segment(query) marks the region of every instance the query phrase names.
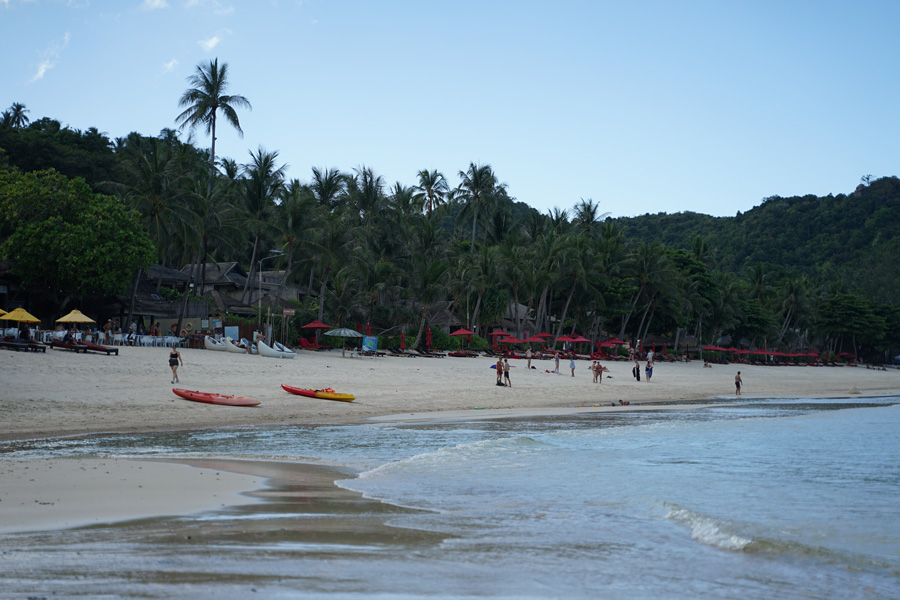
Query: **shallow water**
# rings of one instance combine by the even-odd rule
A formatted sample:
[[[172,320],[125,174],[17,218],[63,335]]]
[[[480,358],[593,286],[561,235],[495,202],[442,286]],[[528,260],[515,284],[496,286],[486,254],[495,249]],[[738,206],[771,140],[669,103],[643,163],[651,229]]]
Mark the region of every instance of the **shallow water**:
[[[303,502],[289,481],[278,482],[269,502],[171,520],[156,520],[60,533],[9,536],[0,543],[21,546],[21,551],[0,554],[0,590],[42,585],[41,590],[171,597],[213,591],[219,597],[244,597],[251,587],[269,597],[390,598],[896,598],[900,596],[900,443],[900,398],[872,400],[766,400],[681,411],[582,414],[570,417],[418,424],[373,424],[322,427],[246,428],[187,433],[0,444],[0,458],[93,455],[266,459],[340,466],[340,487],[365,495],[345,494],[329,502]],[[188,540],[171,532],[202,531]]]

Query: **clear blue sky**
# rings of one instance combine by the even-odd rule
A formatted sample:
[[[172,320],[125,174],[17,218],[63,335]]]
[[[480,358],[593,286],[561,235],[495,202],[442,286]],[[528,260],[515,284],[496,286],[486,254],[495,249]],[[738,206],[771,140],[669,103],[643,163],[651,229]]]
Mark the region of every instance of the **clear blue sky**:
[[[245,164],[257,147],[279,152],[291,178],[309,181],[312,166],[350,170],[366,165],[391,184],[415,185],[419,169],[439,169],[454,186],[470,162],[490,164],[513,196],[545,213],[553,207],[570,210],[579,200],[591,198],[614,217],[648,213],[691,211],[726,217],[756,206],[766,197],[852,192],[862,175],[897,175],[900,143],[899,1],[711,0],[663,1],[319,0],[0,0],[0,108],[25,103],[31,120],[47,116],[79,130],[95,127],[115,139],[134,131],[151,136],[174,126],[180,97],[197,65],[215,58],[230,65],[230,92],[248,97],[254,110],[240,112],[244,138],[228,127],[220,127],[217,153]],[[210,140],[198,129],[194,143],[207,148]]]

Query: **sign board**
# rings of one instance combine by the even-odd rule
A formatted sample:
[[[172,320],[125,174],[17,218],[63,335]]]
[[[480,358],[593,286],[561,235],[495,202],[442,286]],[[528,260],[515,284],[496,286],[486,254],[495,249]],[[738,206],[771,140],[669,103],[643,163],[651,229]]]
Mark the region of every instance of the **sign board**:
[[[377,352],[377,346],[378,338],[375,336],[364,336],[363,339],[361,348],[362,352],[368,352],[373,353]]]
[[[296,309],[289,309],[285,308],[284,310],[283,308],[283,316],[295,316]]]

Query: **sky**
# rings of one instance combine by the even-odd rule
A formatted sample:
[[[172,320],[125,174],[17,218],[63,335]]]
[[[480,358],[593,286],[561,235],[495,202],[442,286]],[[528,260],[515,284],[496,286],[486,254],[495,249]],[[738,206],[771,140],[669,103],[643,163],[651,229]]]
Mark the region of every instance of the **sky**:
[[[0,110],[22,102],[32,120],[49,117],[77,130],[95,127],[113,139],[134,132],[150,136],[177,125],[178,103],[197,67],[214,59],[229,66],[229,93],[246,96],[253,110],[238,110],[243,136],[220,122],[216,154],[245,164],[256,150],[277,151],[289,178],[309,182],[312,168],[371,169],[389,185],[415,185],[420,169],[440,170],[453,187],[471,163],[490,165],[511,196],[545,213],[591,199],[612,217],[689,211],[724,217],[749,210],[771,196],[851,193],[864,175],[897,176],[900,156],[900,35],[900,1],[771,0],[556,0],[552,2],[516,0],[0,0]],[[207,149],[211,141],[201,128],[194,132],[194,144]]]

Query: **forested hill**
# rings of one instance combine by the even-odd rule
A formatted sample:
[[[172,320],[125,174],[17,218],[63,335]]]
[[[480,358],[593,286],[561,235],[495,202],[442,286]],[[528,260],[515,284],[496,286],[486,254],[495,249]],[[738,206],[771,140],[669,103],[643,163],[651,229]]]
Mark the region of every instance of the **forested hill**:
[[[690,249],[697,235],[704,239],[718,268],[737,273],[757,264],[765,264],[778,269],[795,270],[824,280],[837,281],[878,301],[889,303],[900,301],[900,226],[900,178],[885,177],[860,186],[852,194],[821,197],[811,195],[790,198],[770,197],[759,206],[733,217],[714,217],[695,213],[659,214],[617,219],[630,239],[662,242],[666,247]]]

